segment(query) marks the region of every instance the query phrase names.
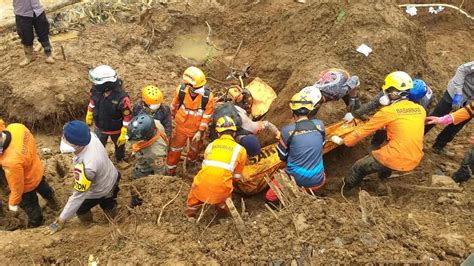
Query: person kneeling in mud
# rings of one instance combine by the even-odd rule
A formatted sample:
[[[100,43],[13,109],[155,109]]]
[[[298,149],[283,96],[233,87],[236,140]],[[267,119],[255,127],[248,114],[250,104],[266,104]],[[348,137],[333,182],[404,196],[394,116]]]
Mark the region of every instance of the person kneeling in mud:
[[[168,140],[163,127],[159,121],[155,120],[149,115],[142,113],[132,119],[128,127],[127,137],[130,142],[136,142],[132,146],[133,154],[136,159],[136,163],[133,172],[133,177],[138,178],[156,174],[165,174],[166,170],[165,162],[168,148]],[[137,192],[132,191],[132,197],[131,206],[134,207],[142,204],[142,199],[138,198]]]
[[[119,182],[121,178],[120,172],[116,168],[111,161],[105,148],[95,133],[91,133],[88,126],[82,121],[75,120],[68,123],[64,126],[63,135],[60,147],[61,153],[72,153],[74,166],[74,192],[69,198],[62,212],[57,220],[49,226],[52,235],[63,228],[66,221],[76,215],[82,223],[90,223],[93,219],[91,209],[98,204],[104,210],[105,214],[112,218],[116,216],[117,204],[116,198],[119,191]]]
[[[214,205],[219,212],[227,213],[228,209],[225,202],[227,198],[231,197],[233,189],[233,182],[241,178],[247,158],[246,150],[234,140],[235,133],[237,129],[235,123],[231,117],[225,116],[218,119],[216,124],[216,128],[219,138],[208,145],[205,151],[201,169],[195,177],[192,186],[191,190],[188,195],[186,213],[188,217],[195,217],[200,207],[204,204]]]
[[[346,70],[334,68],[331,68],[320,73],[319,80],[313,85],[303,88],[300,92],[308,96],[310,101],[312,101],[314,106],[331,101],[337,101],[342,99],[345,103],[349,112],[353,112],[359,108],[361,104],[357,94],[357,88],[360,84],[358,76],[351,76]],[[317,107],[311,112],[308,114],[309,118],[313,118],[317,112]]]
[[[286,173],[294,177],[296,184],[309,190],[316,190],[322,187],[325,182],[325,175],[322,154],[323,156],[323,148],[325,141],[325,129],[322,121],[316,119],[308,120],[308,114],[312,111],[319,109],[320,96],[315,109],[314,102],[309,100],[306,94],[299,92],[294,95],[290,101],[290,105],[295,123],[290,124],[282,129],[281,137],[277,149],[280,160],[286,162]],[[276,193],[270,188],[266,194],[266,199],[270,206],[274,206],[278,201]],[[277,188],[280,185],[273,179],[273,183]]]

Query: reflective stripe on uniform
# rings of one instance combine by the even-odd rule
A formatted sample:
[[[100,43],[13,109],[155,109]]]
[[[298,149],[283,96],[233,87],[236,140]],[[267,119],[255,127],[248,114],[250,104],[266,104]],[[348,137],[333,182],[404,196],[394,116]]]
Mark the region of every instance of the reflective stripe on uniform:
[[[174,148],[176,147],[170,147],[170,150],[173,152],[181,151],[185,148],[184,147],[180,147]]]
[[[130,122],[123,121],[123,125],[124,127],[128,127],[129,123]]]
[[[203,127],[207,128],[208,126],[208,124],[206,123],[201,123],[200,126]]]
[[[89,103],[89,107],[93,109],[94,108],[96,108],[94,107],[96,106],[91,103]]]
[[[196,110],[198,111],[193,110],[189,110],[183,105],[182,104],[181,108],[183,112],[187,115],[197,116],[195,117],[203,116],[204,111],[201,109]]]
[[[206,119],[210,118],[213,116],[211,115],[203,114],[203,118]]]
[[[231,171],[234,171],[236,161],[241,149],[241,145],[237,145],[234,149],[231,159],[230,163],[226,163],[218,161],[212,160],[204,160],[202,164],[204,166],[212,166],[220,168]]]
[[[238,179],[242,177],[242,175],[240,174],[235,174],[233,175],[235,179],[236,177]]]
[[[177,165],[170,165],[166,164],[166,167],[169,169],[173,169],[177,167]]]

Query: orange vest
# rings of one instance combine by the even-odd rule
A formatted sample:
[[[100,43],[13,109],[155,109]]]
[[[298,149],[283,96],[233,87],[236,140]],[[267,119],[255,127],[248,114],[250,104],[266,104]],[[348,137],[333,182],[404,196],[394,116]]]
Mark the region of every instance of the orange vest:
[[[233,190],[233,179],[237,179],[241,178],[247,158],[246,150],[241,146],[229,135],[223,135],[218,139],[209,144],[206,149],[204,156],[204,160],[202,164],[202,168],[195,177],[192,186],[192,192],[196,198],[203,202],[210,204],[216,204],[224,202],[226,198],[230,197]]]
[[[460,109],[455,112],[451,113],[451,115],[453,118],[454,124],[458,124],[464,121],[473,117],[474,113],[474,102],[468,103],[465,107]]]
[[[350,147],[355,145],[361,140],[375,131],[384,127],[386,128],[388,139],[388,144],[379,149],[371,152],[375,159],[383,165],[393,170],[402,171],[409,171],[415,168],[419,163],[424,155],[423,150],[424,124],[426,116],[426,112],[423,107],[408,100],[403,100],[382,108],[365,124],[344,138],[344,143]]]
[[[188,86],[185,89],[185,96],[182,104],[180,103],[179,98],[179,92],[180,86],[178,86],[174,97],[171,106],[172,112],[175,117],[176,126],[175,129],[182,132],[191,137],[198,131],[206,131],[211,120],[212,115],[214,111],[214,98],[212,93],[210,93],[208,102],[204,110],[201,107],[201,103],[203,96],[199,94],[193,99],[190,94]]]
[[[31,191],[37,188],[42,179],[44,172],[44,167],[37,152],[35,140],[28,128],[21,124],[10,124],[6,129],[11,135],[11,141],[8,147],[0,157],[0,164],[5,172],[6,177],[11,193],[9,197],[9,205],[16,205],[20,204],[23,194]]]

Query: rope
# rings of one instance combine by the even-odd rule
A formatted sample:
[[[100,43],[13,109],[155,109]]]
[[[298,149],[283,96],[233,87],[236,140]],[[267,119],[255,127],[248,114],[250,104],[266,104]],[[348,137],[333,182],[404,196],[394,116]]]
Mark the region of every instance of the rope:
[[[465,11],[460,8],[453,5],[447,4],[438,3],[434,4],[402,4],[397,6],[401,7],[405,7],[409,6],[418,7],[424,7],[441,6],[451,8],[456,10],[468,17],[469,19],[474,20],[474,17],[469,14]]]

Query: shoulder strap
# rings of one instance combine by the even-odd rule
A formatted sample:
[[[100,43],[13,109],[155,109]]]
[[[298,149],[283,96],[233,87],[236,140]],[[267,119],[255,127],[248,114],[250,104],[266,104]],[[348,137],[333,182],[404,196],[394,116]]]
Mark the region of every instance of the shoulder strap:
[[[186,86],[185,84],[181,84],[179,89],[178,96],[179,104],[178,109],[183,105],[185,96],[185,90]]]
[[[202,98],[201,105],[201,110],[205,110],[206,107],[209,101],[210,94],[210,90],[209,90],[205,88],[205,90],[204,94]]]
[[[318,127],[312,120],[302,120],[304,121],[299,121],[295,123],[295,128],[289,137],[286,144],[287,146],[287,153],[289,152],[290,146],[293,138],[296,133],[296,132],[304,130],[317,130],[322,136],[324,142],[325,138],[325,132]],[[308,122],[311,122],[311,126],[308,127]]]

